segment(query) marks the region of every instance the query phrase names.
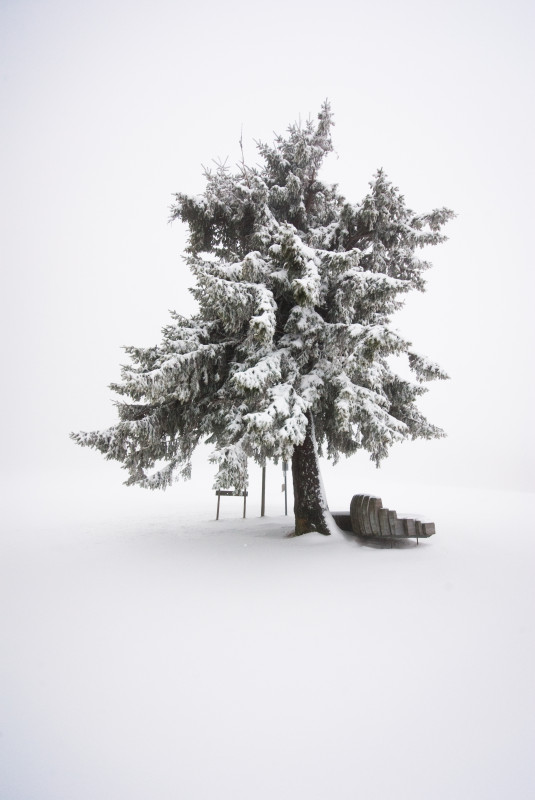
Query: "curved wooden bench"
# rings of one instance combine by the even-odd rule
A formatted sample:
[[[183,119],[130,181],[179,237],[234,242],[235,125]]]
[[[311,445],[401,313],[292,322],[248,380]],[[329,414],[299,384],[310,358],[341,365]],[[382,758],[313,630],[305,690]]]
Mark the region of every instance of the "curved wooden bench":
[[[368,495],[356,495],[351,499],[350,513],[334,513],[333,516],[339,527],[362,537],[388,539],[411,538],[428,538],[436,533],[434,522],[425,522],[420,519],[401,515],[398,517],[397,512],[383,507],[381,499],[377,497]]]

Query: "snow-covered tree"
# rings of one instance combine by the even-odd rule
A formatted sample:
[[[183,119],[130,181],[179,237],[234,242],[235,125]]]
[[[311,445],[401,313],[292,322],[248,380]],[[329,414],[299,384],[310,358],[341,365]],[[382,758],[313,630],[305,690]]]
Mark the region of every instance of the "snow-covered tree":
[[[192,452],[201,441],[215,445],[213,460],[220,466],[214,487],[243,489],[247,484],[247,459],[263,464],[268,459],[292,461],[296,534],[315,530],[328,534],[332,525],[322,491],[317,452],[335,460],[364,448],[378,464],[394,443],[407,439],[441,437],[444,432],[429,423],[415,406],[425,380],[447,377],[437,365],[412,350],[412,345],[389,325],[408,290],[424,290],[423,272],[431,265],[417,256],[419,248],[445,241],[440,229],[454,214],[445,207],[416,215],[380,169],[362,203],[347,202],[335,186],[321,182],[318,171],[331,150],[332,113],[327,101],[315,121],[290,126],[286,136],[277,136],[272,145],[258,144],[261,166],[238,165],[234,172],[222,165],[205,173],[206,187],[202,196],[177,195],[171,216],[188,224],[189,236],[185,259],[197,280],[192,292],[198,303],[198,313],[189,319],[174,313],[160,344],[149,348],[127,347],[130,363],[122,368],[122,381],[110,387],[124,399],[117,402],[119,422],[105,431],[71,434],[77,443],[98,449],[108,458],[121,462],[130,475],[126,483],[165,489],[177,474],[189,477]],[[395,374],[389,356],[405,353],[415,378],[409,381]]]

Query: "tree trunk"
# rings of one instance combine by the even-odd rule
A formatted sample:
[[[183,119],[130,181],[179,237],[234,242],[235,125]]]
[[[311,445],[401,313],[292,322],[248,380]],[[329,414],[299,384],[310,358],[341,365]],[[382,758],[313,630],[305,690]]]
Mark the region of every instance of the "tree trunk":
[[[314,432],[314,424],[310,412],[308,416],[309,422],[303,444],[295,447],[292,459],[292,472],[294,495],[295,535],[316,531],[326,535],[330,534],[327,518],[329,514],[324,497],[320,475]]]

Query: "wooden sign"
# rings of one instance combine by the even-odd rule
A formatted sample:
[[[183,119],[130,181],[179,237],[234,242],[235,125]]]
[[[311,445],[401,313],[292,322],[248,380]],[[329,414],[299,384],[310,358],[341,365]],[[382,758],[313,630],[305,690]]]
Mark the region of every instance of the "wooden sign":
[[[247,517],[246,516],[246,501],[248,493],[247,491],[233,490],[216,490],[215,493],[217,496],[217,501],[216,520],[219,520],[220,506],[220,500],[222,496],[236,496],[244,498],[243,505],[243,518]]]

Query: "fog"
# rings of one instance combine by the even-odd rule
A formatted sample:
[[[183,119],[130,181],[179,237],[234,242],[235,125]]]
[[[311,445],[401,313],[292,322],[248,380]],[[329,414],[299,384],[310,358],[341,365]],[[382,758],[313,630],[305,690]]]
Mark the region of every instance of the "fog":
[[[0,794],[11,800],[92,800],[96,798],[377,798],[532,798],[533,705],[532,582],[534,477],[533,276],[532,257],[534,5],[526,1],[376,2],[165,2],[6,0],[0,5],[1,329],[2,344],[0,634]],[[433,263],[426,292],[410,298],[395,323],[416,349],[440,363],[452,380],[432,384],[420,407],[448,437],[398,445],[378,471],[364,454],[321,467],[331,508],[347,510],[352,493],[370,492],[398,511],[418,511],[436,522],[438,535],[427,542],[383,550],[337,536],[286,538],[292,521],[282,516],[281,468],[268,464],[267,518],[259,519],[260,469],[252,469],[248,520],[240,520],[241,498],[225,498],[217,524],[208,448],[196,453],[192,481],[159,494],[123,487],[122,469],[68,440],[69,431],[107,427],[116,421],[109,383],[118,379],[124,345],[154,345],[172,310],[192,312],[191,277],[181,259],[187,231],[167,221],[174,192],[203,192],[203,167],[216,159],[239,161],[242,136],[246,162],[256,161],[255,140],[268,141],[295,120],[315,116],[327,97],[335,114],[334,147],[322,173],[354,203],[361,200],[380,166],[418,213],[448,205],[458,216],[447,226],[448,242],[425,253]]]

